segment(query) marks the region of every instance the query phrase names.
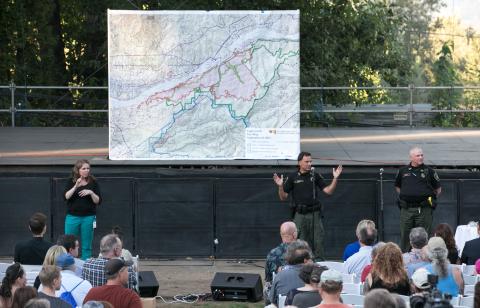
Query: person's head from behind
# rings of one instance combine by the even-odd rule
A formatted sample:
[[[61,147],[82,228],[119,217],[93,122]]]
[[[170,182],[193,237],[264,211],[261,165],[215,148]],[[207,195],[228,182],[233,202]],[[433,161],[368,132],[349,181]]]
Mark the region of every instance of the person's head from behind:
[[[100,244],[100,252],[103,257],[107,258],[111,258],[120,257],[122,252],[122,243],[118,236],[114,234],[107,234],[101,239]]]
[[[376,257],[380,248],[382,248],[385,244],[385,242],[379,242],[375,244],[372,249],[371,253],[371,257],[372,263],[373,261]]]
[[[55,260],[55,265],[61,270],[69,270],[73,272],[75,272],[76,268],[75,266],[75,262],[74,257],[67,253],[66,253],[59,255]]]
[[[41,213],[35,213],[30,217],[29,222],[29,228],[33,235],[36,236],[42,236],[45,234],[46,230],[46,226],[47,218],[45,214]]]
[[[448,273],[447,274],[448,266],[448,250],[444,241],[441,237],[431,237],[428,242],[427,247],[427,254],[428,258],[432,261],[433,266],[439,277],[445,277]]]
[[[376,288],[377,289],[370,290],[366,295],[364,299],[364,308],[380,308],[378,307],[387,308],[396,308],[397,304],[396,300],[393,295],[389,293],[386,289]]]
[[[321,273],[326,270],[328,270],[328,268],[324,266],[321,266],[315,263],[307,263],[302,266],[302,267],[299,273],[300,278],[306,285],[309,284],[313,286],[317,286],[317,285],[320,281]]]
[[[289,244],[285,256],[285,260],[287,264],[294,265],[307,263],[312,262],[313,257],[312,252],[307,242],[302,240],[297,239]]]
[[[372,263],[372,274],[378,277],[382,277],[382,280],[387,284],[394,284],[405,278],[407,275],[404,266],[403,260],[402,253],[398,245],[392,242],[387,242],[383,246],[379,248],[375,258]]]
[[[356,231],[356,236],[360,241],[360,231],[363,229],[368,228],[375,229],[376,227],[375,223],[372,220],[364,219],[357,224]]]
[[[480,258],[476,260],[475,265],[475,270],[478,276],[479,274],[480,276]]]
[[[41,270],[39,274],[39,278],[44,288],[48,288],[54,290],[59,290],[61,285],[61,274],[59,269],[54,265],[44,265]]]
[[[433,232],[433,236],[437,237],[441,237],[444,241],[448,250],[456,250],[456,246],[453,231],[449,224],[445,223],[439,223],[435,228]]]
[[[343,287],[343,283],[342,274],[336,270],[330,269],[322,272],[320,279],[319,291],[322,299],[326,299],[327,297],[334,298],[340,298],[340,294]]]
[[[82,307],[83,308],[114,308],[109,302],[103,301],[89,301],[85,303],[84,303]]]
[[[282,240],[283,243],[291,243],[291,242],[296,240],[298,235],[298,232],[295,223],[291,222],[292,221],[288,221],[281,224],[280,229],[280,233]]]
[[[23,308],[29,300],[36,297],[37,295],[37,290],[33,287],[29,286],[25,286],[17,289],[13,297],[12,308]]]
[[[26,286],[26,274],[22,266],[18,263],[14,263],[7,268],[5,274],[4,278],[2,280],[0,287],[0,296],[7,298],[12,298],[12,287],[20,288]]]
[[[413,274],[411,278],[412,291],[413,289],[414,293],[417,293],[427,292],[431,290],[431,285],[428,280],[428,276],[430,273],[424,268],[418,268]]]
[[[377,230],[373,227],[366,225],[366,226],[360,229],[359,232],[359,241],[362,246],[371,246],[375,243],[377,235]]]
[[[57,242],[57,245],[61,245],[62,246],[66,249],[67,253],[71,255],[76,258],[79,256],[79,252],[80,244],[78,240],[77,236],[70,234],[66,234],[60,236]]]
[[[27,308],[50,308],[50,303],[47,299],[39,298],[33,298],[28,301],[24,307]]]
[[[411,230],[409,236],[410,243],[413,249],[421,249],[427,245],[428,241],[428,235],[426,231],[423,227],[417,227],[412,229]]]
[[[108,281],[112,281],[119,285],[127,287],[128,283],[128,266],[132,265],[132,262],[114,258],[107,261],[105,265],[105,276]]]
[[[476,283],[474,289],[474,308],[480,308],[480,281]]]
[[[61,255],[67,253],[66,249],[62,246],[58,245],[53,245],[48,249],[44,259],[43,265],[55,265],[56,263],[56,259]]]

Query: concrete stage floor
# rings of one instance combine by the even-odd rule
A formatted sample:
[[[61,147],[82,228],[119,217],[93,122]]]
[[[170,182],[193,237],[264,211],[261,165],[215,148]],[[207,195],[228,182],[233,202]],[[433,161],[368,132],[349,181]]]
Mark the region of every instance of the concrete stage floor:
[[[424,150],[426,163],[433,166],[458,167],[480,166],[480,129],[427,129],[393,128],[301,128],[301,149],[312,153],[315,165],[327,166],[341,164],[355,166],[395,166],[405,164],[408,160],[408,149],[414,145],[420,145]],[[12,128],[2,127],[0,131],[0,165],[71,165],[73,161],[79,158],[88,158],[96,165],[183,165],[258,166],[295,165],[296,161],[280,160],[245,160],[173,161],[112,161],[108,159],[108,128],[59,128],[25,127]]]

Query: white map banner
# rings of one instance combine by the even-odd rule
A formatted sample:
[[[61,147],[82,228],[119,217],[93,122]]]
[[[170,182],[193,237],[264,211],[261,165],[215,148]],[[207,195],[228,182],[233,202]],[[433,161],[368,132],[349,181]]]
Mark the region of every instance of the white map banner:
[[[109,157],[114,160],[221,160],[254,158],[259,159],[294,159],[299,151],[299,115],[300,111],[299,78],[299,11],[293,11],[116,11],[108,10],[109,111]],[[263,147],[247,130],[257,131],[289,132],[271,136]]]

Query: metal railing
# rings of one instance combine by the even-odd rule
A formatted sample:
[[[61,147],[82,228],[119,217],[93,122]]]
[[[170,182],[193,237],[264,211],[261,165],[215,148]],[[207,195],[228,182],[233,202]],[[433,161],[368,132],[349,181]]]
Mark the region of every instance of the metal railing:
[[[408,92],[408,102],[403,102],[404,105],[408,104],[407,111],[405,108],[376,109],[371,109],[367,110],[359,107],[347,108],[332,108],[312,109],[301,109],[301,114],[316,113],[336,114],[347,113],[408,113],[408,122],[411,127],[413,126],[413,117],[415,113],[476,113],[480,112],[479,107],[468,109],[457,109],[453,108],[447,109],[434,109],[424,110],[415,108],[414,97],[415,91],[428,90],[448,90],[452,91],[459,90],[480,90],[480,86],[418,86],[410,85],[399,87],[354,87],[346,86],[324,87],[301,87],[301,92],[314,91],[344,91],[361,90],[382,91],[386,90],[391,91],[404,91]],[[15,117],[17,113],[108,113],[108,109],[43,109],[21,108],[16,108],[15,93],[17,89],[30,90],[40,89],[49,90],[108,90],[107,86],[39,86],[17,85],[12,82],[8,85],[0,85],[0,89],[10,89],[10,109],[0,109],[0,113],[10,113],[11,119],[11,126],[15,128]],[[477,105],[480,107],[480,100]]]

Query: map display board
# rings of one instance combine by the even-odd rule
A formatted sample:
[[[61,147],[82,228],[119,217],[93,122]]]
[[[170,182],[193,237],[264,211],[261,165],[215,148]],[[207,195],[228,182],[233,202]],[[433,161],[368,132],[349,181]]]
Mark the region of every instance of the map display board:
[[[109,122],[109,158],[115,160],[219,160],[242,159],[296,159],[300,148],[299,41],[299,11],[122,11],[108,10]]]

